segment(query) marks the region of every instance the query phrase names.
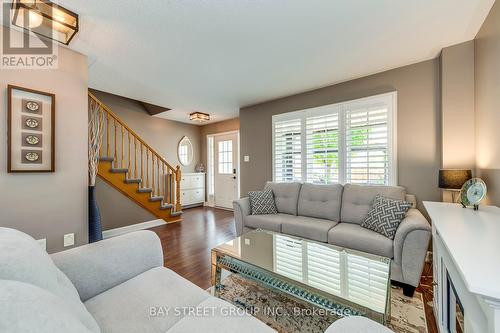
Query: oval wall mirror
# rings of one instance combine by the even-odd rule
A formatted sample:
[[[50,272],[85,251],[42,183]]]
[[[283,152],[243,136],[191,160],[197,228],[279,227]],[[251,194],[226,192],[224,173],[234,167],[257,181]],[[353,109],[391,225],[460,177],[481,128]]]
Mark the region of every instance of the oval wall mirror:
[[[178,145],[178,158],[180,162],[183,166],[187,166],[191,164],[193,157],[193,148],[192,144],[190,140],[187,136],[184,136],[180,141]]]

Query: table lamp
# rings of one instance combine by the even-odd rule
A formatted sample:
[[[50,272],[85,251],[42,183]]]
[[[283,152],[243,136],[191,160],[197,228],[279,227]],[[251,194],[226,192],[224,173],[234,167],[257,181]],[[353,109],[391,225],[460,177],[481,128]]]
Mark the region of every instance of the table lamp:
[[[456,200],[456,194],[459,193],[464,183],[468,180],[472,178],[472,173],[470,169],[439,169],[439,188],[447,191],[451,191],[452,196],[452,200],[455,204]]]

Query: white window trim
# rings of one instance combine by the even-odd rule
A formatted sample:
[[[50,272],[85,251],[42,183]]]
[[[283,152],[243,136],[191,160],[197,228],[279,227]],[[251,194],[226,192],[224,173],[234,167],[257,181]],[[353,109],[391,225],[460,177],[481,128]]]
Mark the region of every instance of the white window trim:
[[[339,171],[339,177],[341,184],[345,183],[346,158],[345,145],[345,107],[354,103],[364,103],[376,99],[385,100],[388,107],[388,148],[390,156],[388,174],[389,184],[394,186],[398,184],[397,151],[397,91],[387,93],[381,94],[318,107],[284,113],[272,116],[272,176],[274,182],[276,173],[275,167],[275,136],[274,134],[276,122],[301,118],[302,129],[301,130],[301,146],[305,147],[306,136],[305,133],[305,119],[310,116],[317,116],[331,113],[332,108],[339,108],[339,131],[340,135],[339,148],[339,159],[342,166]],[[305,183],[307,170],[307,160],[304,156],[302,159],[302,179]]]

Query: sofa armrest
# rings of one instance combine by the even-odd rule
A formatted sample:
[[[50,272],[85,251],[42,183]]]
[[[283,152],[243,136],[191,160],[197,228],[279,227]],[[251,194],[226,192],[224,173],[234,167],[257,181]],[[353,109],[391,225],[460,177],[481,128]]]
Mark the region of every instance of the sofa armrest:
[[[51,255],[56,266],[69,278],[76,288],[83,302],[150,269],[159,266],[163,266],[163,253],[160,239],[154,232],[145,230],[130,233],[57,253]]]
[[[403,278],[406,283],[413,286],[418,286],[424,263],[431,235],[431,227],[429,223],[421,213],[421,212],[414,208],[411,208],[397,230],[394,240],[394,259],[396,263],[401,265]]]
[[[233,205],[235,220],[236,232],[237,236],[239,236],[243,233],[244,225],[244,217],[250,215],[251,211],[250,206],[250,201],[248,197],[246,197],[241,199],[233,201]]]

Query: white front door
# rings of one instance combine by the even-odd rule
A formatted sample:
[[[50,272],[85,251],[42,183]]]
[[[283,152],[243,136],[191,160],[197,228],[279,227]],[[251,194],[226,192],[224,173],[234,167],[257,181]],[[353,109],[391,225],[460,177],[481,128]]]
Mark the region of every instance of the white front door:
[[[214,136],[214,196],[215,206],[232,209],[232,201],[238,198],[238,144],[238,133],[230,133],[228,134],[218,135]]]

